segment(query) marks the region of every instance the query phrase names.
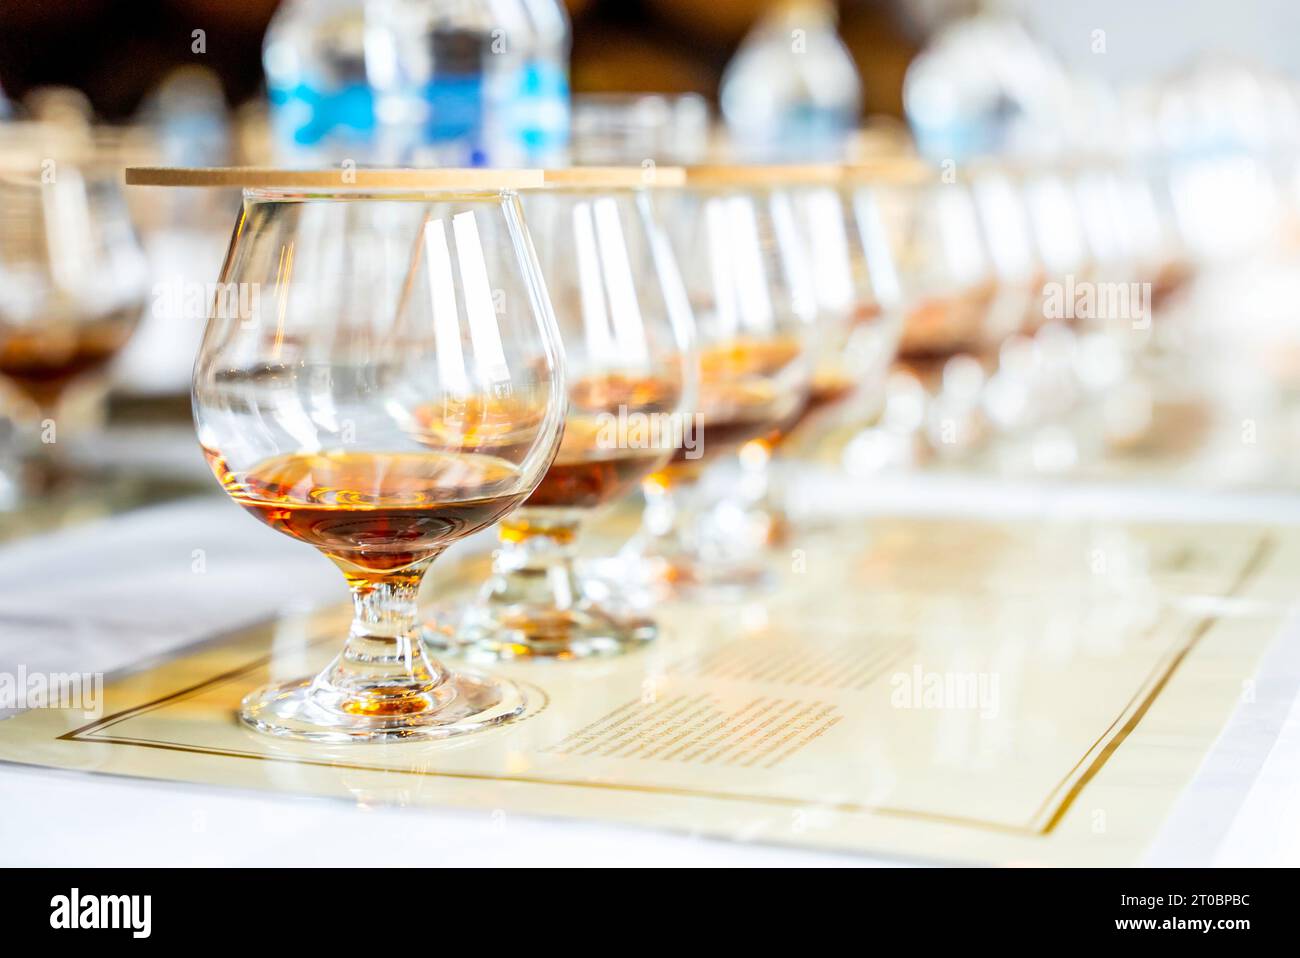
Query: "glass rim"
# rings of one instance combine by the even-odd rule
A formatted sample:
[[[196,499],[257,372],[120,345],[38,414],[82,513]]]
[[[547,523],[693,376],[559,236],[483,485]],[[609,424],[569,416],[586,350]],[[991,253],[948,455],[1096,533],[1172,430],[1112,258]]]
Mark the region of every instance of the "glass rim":
[[[913,156],[886,157],[849,164],[841,166],[842,181],[853,186],[923,187],[940,184],[942,171],[940,167]],[[968,173],[963,165],[955,168],[956,178],[964,180]]]
[[[648,165],[577,166],[550,168],[543,170],[544,176],[543,190],[574,190],[633,189],[645,187],[666,187],[683,185],[687,179],[686,169],[680,166],[652,164]]]
[[[521,191],[506,188],[496,189],[427,188],[423,189],[403,188],[352,187],[345,189],[298,187],[244,187],[241,192],[245,200],[261,203],[364,203],[368,202],[391,203],[503,203],[519,197]]]
[[[293,170],[268,167],[150,167],[132,166],[125,169],[125,183],[130,186],[239,188],[268,192],[300,193],[305,189],[322,190],[340,194],[370,191],[433,191],[439,193],[497,193],[544,185],[544,175],[541,169],[441,168],[435,169],[344,167]]]
[[[766,188],[779,189],[793,186],[834,185],[842,180],[844,173],[843,164],[833,163],[784,164],[718,164],[689,165],[684,167],[686,188],[723,188],[737,187],[746,188]]]

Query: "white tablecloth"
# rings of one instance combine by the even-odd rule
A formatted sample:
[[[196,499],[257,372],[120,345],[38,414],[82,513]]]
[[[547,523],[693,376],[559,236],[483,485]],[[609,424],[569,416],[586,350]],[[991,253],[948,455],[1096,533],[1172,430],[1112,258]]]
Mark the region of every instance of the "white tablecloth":
[[[362,807],[335,801],[135,781],[0,765],[0,865],[322,864],[381,865],[747,865],[890,864],[876,860],[657,833],[646,830],[467,811]],[[326,559],[260,526],[223,499],[214,497],[152,508],[96,524],[10,544],[0,554],[0,670],[106,671],[129,667],[224,630],[267,617],[288,602],[306,607],[341,598],[339,575]],[[1255,704],[1239,710],[1173,812],[1148,857],[1152,864],[1300,864],[1300,710],[1295,695],[1300,682],[1300,620],[1292,619],[1266,658]],[[938,476],[860,483],[819,474],[792,489],[796,501],[834,510],[1011,515],[1112,515],[1120,517],[1300,523],[1300,497],[1239,497],[1162,489],[1013,484]]]

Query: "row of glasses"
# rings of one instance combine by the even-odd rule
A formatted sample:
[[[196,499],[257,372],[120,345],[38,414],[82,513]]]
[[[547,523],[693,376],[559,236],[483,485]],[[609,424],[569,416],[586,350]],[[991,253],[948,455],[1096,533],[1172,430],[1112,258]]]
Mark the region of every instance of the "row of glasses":
[[[318,548],[341,568],[353,592],[354,621],[342,652],[317,677],[256,690],[240,706],[243,722],[268,733],[326,741],[441,738],[508,721],[523,709],[523,696],[511,683],[452,669],[429,657],[429,645],[480,658],[570,658],[615,652],[654,637],[653,621],[625,619],[591,601],[573,566],[571,547],[586,516],[629,490],[683,446],[681,410],[695,407],[696,359],[689,299],[643,187],[670,179],[671,171],[394,171],[292,173],[209,171],[180,181],[249,186],[218,288],[236,294],[217,299],[196,366],[194,392],[199,439],[214,472],[232,498],[272,527]],[[500,545],[489,582],[459,615],[422,630],[415,601],[421,578],[433,560],[453,542],[500,520]],[[540,257],[524,224],[525,208],[545,244]],[[176,178],[145,172],[137,182],[171,182]]]
[[[867,176],[856,202],[880,210],[881,249],[867,260],[896,267],[904,313],[898,376],[891,382],[886,404],[900,413],[885,418],[913,436],[889,437],[904,443],[916,440],[927,455],[962,458],[995,436],[1006,459],[1042,471],[1065,469],[1079,461],[1081,440],[1070,416],[1089,395],[1134,405],[1116,385],[1132,378],[1138,355],[1149,341],[1150,312],[1185,286],[1190,274],[1158,176],[1102,161],[1030,166],[999,161],[980,163],[909,185]],[[910,457],[880,454],[888,442],[875,424],[852,443],[846,458],[866,468]],[[1142,429],[1131,407],[1114,416],[1130,433]],[[1122,316],[1105,313],[1116,300],[1128,304]]]
[[[1019,169],[997,162],[984,162],[966,170],[958,185],[970,193],[980,227],[974,239],[985,249],[993,289],[984,323],[983,352],[975,355],[979,368],[970,364],[970,385],[963,400],[982,428],[979,436],[1017,443],[1026,436],[1031,447],[1038,432],[1057,422],[1073,404],[1069,368],[1062,369],[1061,355],[1071,348],[1072,332],[1048,314],[1046,292],[1051,281],[1059,285],[1068,272],[1079,267],[1080,245],[1071,246],[1068,225],[1077,208],[1067,202],[1064,209],[1032,211],[1024,192],[1027,188]],[[1040,242],[1051,247],[1047,256],[1040,247]]]
[[[851,176],[851,202],[864,234],[864,257],[879,289],[889,291],[884,305],[897,315],[897,375],[890,380],[883,402],[883,422],[873,422],[848,452],[879,445],[882,435],[905,423],[905,432],[895,438],[902,443],[921,444],[937,455],[961,454],[979,441],[982,427],[978,404],[984,365],[1006,328],[1016,328],[1024,318],[1014,303],[1001,295],[994,264],[981,235],[980,214],[973,191],[963,179],[946,179],[933,170],[914,167],[884,179],[867,167]],[[916,407],[918,395],[924,397],[912,416],[899,417],[898,406]]]
[[[739,453],[742,458],[759,443],[771,444],[796,421],[812,390],[818,311],[806,244],[798,220],[797,201],[803,192],[836,180],[836,167],[697,166],[687,168],[685,186],[657,194],[694,318],[699,384],[692,443],[683,444],[665,467],[653,473],[642,483],[646,503],[641,530],[623,552],[647,596],[660,596],[698,587],[750,586],[763,577],[762,548],[768,542],[766,513],[752,508],[765,486],[766,454],[747,471],[758,483],[738,484],[710,511],[686,509],[707,469]]]
[[[475,658],[574,658],[615,653],[653,639],[658,631],[652,618],[627,612],[617,597],[603,598],[601,583],[578,573],[576,550],[580,530],[599,510],[623,499],[692,440],[685,412],[695,409],[698,372],[695,364],[693,316],[672,250],[653,207],[651,187],[657,195],[683,180],[679,167],[547,170],[545,190],[523,192],[521,199],[563,343],[568,380],[568,407],[559,452],[523,505],[498,525],[500,542],[489,579],[470,607],[430,629],[430,642]],[[432,417],[434,440],[445,428],[438,417]]]
[[[267,733],[324,741],[444,738],[499,724],[522,714],[525,696],[511,682],[441,664],[433,649],[475,659],[567,659],[626,651],[654,637],[654,621],[619,601],[601,602],[575,566],[573,546],[590,515],[643,485],[647,498],[644,528],[623,554],[624,586],[733,572],[757,556],[754,542],[712,543],[681,518],[672,500],[710,464],[791,427],[807,409],[818,374],[846,330],[869,330],[878,369],[887,364],[893,340],[877,318],[897,316],[897,281],[861,262],[883,227],[880,210],[846,209],[839,170],[701,168],[541,171],[140,171],[135,182],[245,186],[244,200],[194,371],[194,409],[200,444],[225,492],[267,525],[319,549],[341,569],[353,595],[353,622],[341,653],[317,676],[256,690],[241,703],[242,721]],[[496,523],[500,541],[489,580],[465,606],[423,623],[416,596],[426,569],[452,543]],[[840,238],[810,241],[810,225],[838,229]],[[830,248],[844,275],[826,269]]]
[[[1160,275],[1169,263],[1156,187],[1111,169],[983,170],[951,180],[907,164],[900,169],[694,167],[600,171],[199,171],[187,176],[144,173],[138,182],[245,185],[244,200],[194,374],[194,407],[200,442],[225,491],[261,521],[320,550],[341,569],[353,593],[353,622],[342,652],[316,677],[255,690],[240,706],[243,721],[267,733],[327,741],[443,738],[503,723],[523,713],[524,695],[511,682],[441,664],[430,649],[476,658],[569,659],[628,651],[655,637],[655,623],[579,574],[573,545],[592,514],[642,486],[647,501],[641,530],[615,563],[622,586],[759,582],[773,517],[761,517],[765,470],[781,439],[820,405],[862,389],[874,395],[881,427],[928,428],[932,444],[960,443],[1000,388],[1005,403],[1029,345],[1069,352],[1078,317],[1055,323],[1045,303],[1050,283]],[[489,580],[465,607],[422,623],[416,593],[426,569],[452,543],[496,523],[500,542]],[[707,467],[736,455],[742,468],[734,496],[684,522],[681,501]],[[1007,429],[1042,407],[1033,394],[1003,409]],[[883,374],[897,351],[924,396]]]
[[[851,417],[872,420],[881,410],[887,373],[897,351],[901,327],[896,276],[889,261],[880,261],[878,211],[857,201],[861,182],[908,182],[924,174],[920,167],[910,161],[880,161],[861,167],[816,166],[779,168],[768,175],[784,192],[793,210],[789,257],[796,301],[809,305],[810,343],[808,354],[810,377],[806,397],[792,417],[741,446],[736,457],[738,468],[731,495],[723,496],[696,521],[699,536],[720,543],[731,554],[730,569],[747,571],[751,579],[761,572],[764,549],[782,542],[788,529],[782,488],[771,480],[780,465],[779,454],[815,420],[844,408]],[[716,570],[716,556],[705,567]]]
[[[1047,417],[1072,417],[1072,429],[1057,431],[1057,439],[1034,453],[1033,464],[1041,468],[1069,467],[1112,446],[1139,442],[1150,428],[1153,398],[1141,370],[1163,321],[1157,319],[1193,276],[1161,172],[1093,156],[1067,165],[1035,166],[1023,173],[1036,241],[1049,268],[1040,307],[1041,325],[1031,342],[1013,342],[1026,381],[1039,380],[1027,390],[1037,414],[1035,425]]]
[[[317,547],[341,568],[353,592],[354,621],[343,651],[319,676],[254,692],[242,705],[243,720],[266,732],[327,740],[444,737],[509,720],[524,708],[521,693],[507,682],[445,667],[429,655],[430,646],[476,658],[573,658],[624,651],[654,636],[654,622],[598,601],[576,570],[572,546],[589,515],[643,483],[647,499],[643,531],[624,553],[629,568],[659,582],[748,581],[764,543],[703,522],[682,523],[674,499],[708,464],[787,432],[810,407],[818,379],[851,336],[866,331],[875,386],[900,334],[926,339],[932,323],[955,324],[970,345],[986,334],[970,303],[988,306],[989,291],[953,237],[952,224],[969,225],[971,210],[934,184],[863,178],[846,186],[842,169],[699,168],[674,181],[669,170],[553,173],[359,171],[294,175],[270,172],[249,188],[218,288],[239,292],[217,299],[196,367],[194,395],[200,441],[219,480],[236,501],[274,528]],[[465,609],[422,627],[415,597],[424,571],[452,542],[499,521],[500,544],[489,580]]]

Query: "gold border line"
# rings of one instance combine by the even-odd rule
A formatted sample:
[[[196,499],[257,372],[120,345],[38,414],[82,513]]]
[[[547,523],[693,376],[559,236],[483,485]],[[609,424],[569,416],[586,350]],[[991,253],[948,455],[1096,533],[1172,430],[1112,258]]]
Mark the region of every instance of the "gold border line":
[[[1096,774],[1143,718],[1186,657],[1219,620],[1219,615],[1210,615],[1199,622],[1181,648],[1165,657],[1169,662],[1163,671],[1157,670],[1138,689],[1133,698],[1112,724],[1048,796],[1030,821],[1043,815],[1053,796],[1065,786],[1091,754],[1101,747],[1092,763],[1085,769],[1066,793],[1061,803],[1043,826],[1042,833],[1047,834],[1060,822],[1083,788]],[[1272,535],[1265,534],[1260,539],[1235,580],[1224,593],[1224,599],[1239,592],[1262,567],[1266,558],[1276,548]],[[1127,713],[1131,717],[1113,738],[1103,746],[1108,734]],[[1143,688],[1149,688],[1148,693],[1133,707]]]

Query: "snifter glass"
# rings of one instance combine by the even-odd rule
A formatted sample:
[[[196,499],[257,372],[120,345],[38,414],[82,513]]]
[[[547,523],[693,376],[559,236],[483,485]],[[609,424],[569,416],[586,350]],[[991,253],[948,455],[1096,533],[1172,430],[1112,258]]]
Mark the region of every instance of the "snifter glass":
[[[749,442],[740,452],[741,488],[749,490],[752,503],[746,511],[755,527],[769,530],[768,539],[774,545],[788,528],[780,487],[773,487],[766,477],[783,452],[814,447],[839,424],[877,421],[883,408],[889,370],[897,352],[901,326],[897,282],[888,270],[875,271],[868,261],[868,234],[875,226],[863,220],[854,201],[854,187],[864,176],[897,178],[919,176],[915,161],[901,160],[839,169],[837,182],[807,182],[789,188],[807,264],[807,295],[816,305],[811,349],[812,375],[808,398],[795,419],[779,431]]]
[[[864,229],[866,262],[878,281],[888,277],[903,317],[899,345],[899,365],[929,393],[923,420],[930,449],[941,457],[965,454],[982,439],[985,431],[981,402],[987,366],[1010,329],[996,330],[992,321],[999,285],[980,226],[979,211],[967,180],[946,182],[933,178],[865,176],[855,189],[854,210]],[[1012,322],[1012,328],[1023,320],[1023,313]]]
[[[66,131],[35,122],[0,129],[0,310],[0,413],[8,406],[24,437],[23,452],[31,452],[31,481],[39,488],[62,476],[54,455],[62,448],[64,435],[99,418],[109,365],[130,338],[143,311],[148,290],[148,272],[122,190],[120,168],[111,166],[114,144],[87,131]]]
[[[352,591],[355,615],[341,653],[317,676],[253,691],[241,704],[242,721],[267,733],[327,741],[441,738],[508,721],[524,708],[520,692],[507,681],[448,668],[427,656],[419,634],[415,596],[426,569],[448,546],[511,513],[535,489],[558,449],[566,404],[559,334],[512,186],[541,181],[534,171],[410,171],[414,187],[387,188],[401,171],[352,171],[349,187],[298,187],[293,173],[280,174],[285,184],[247,189],[195,370],[193,400],[198,436],[214,473],[234,500],[267,525],[319,549],[341,569]]]
[[[652,212],[651,185],[681,170],[628,168],[548,170],[548,189],[522,191],[521,199],[563,339],[568,387],[568,412],[560,450],[538,487],[499,527],[500,542],[490,578],[461,615],[458,629],[430,630],[431,643],[449,645],[474,658],[526,658],[567,659],[620,653],[655,638],[657,629],[652,617],[631,613],[609,583],[579,572],[575,554],[578,535],[594,514],[636,492],[639,482],[693,442],[692,423],[681,414],[694,403],[695,368],[691,352],[692,318],[673,256]]]
[[[738,451],[751,441],[781,434],[794,422],[808,398],[813,368],[812,346],[817,307],[791,188],[810,177],[828,182],[838,175],[833,168],[737,167],[688,167],[686,185],[657,194],[659,208],[682,274],[695,322],[699,388],[694,410],[701,432],[694,449],[681,449],[665,468],[649,476],[643,486],[647,502],[642,529],[626,552],[657,591],[695,585],[745,586],[762,578],[769,529],[761,528],[768,514],[750,508],[763,491],[732,489],[718,506],[685,522],[680,493],[695,485],[704,467]]]

